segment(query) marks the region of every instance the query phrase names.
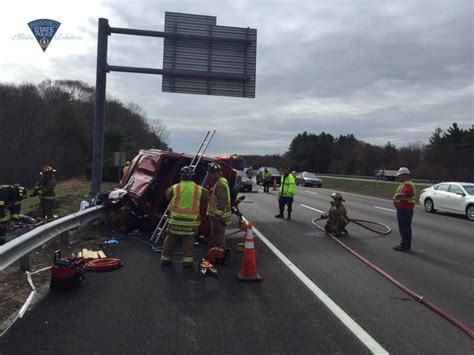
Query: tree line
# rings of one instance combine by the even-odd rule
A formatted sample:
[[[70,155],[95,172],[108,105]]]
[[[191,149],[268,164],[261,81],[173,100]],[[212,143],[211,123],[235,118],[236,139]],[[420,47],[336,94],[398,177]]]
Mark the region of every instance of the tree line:
[[[0,171],[0,184],[20,183],[30,187],[34,183],[42,166],[46,164],[52,165],[58,171],[57,176],[61,179],[90,176],[94,119],[95,95],[94,88],[80,81],[62,80],[46,80],[37,85],[27,83],[19,85],[0,83],[0,150],[2,157],[2,167]],[[117,180],[118,168],[114,166],[114,152],[119,151],[126,152],[128,160],[134,157],[139,149],[146,148],[167,149],[166,139],[168,134],[164,125],[158,120],[149,120],[139,106],[132,104],[126,105],[117,99],[108,97],[106,102],[105,115],[104,164],[104,180]]]
[[[454,122],[445,132],[440,128],[435,129],[427,144],[413,143],[401,148],[397,148],[389,142],[383,146],[372,145],[357,139],[351,134],[335,137],[330,134],[323,132],[319,134],[304,132],[299,134],[292,139],[288,151],[282,155],[271,155],[261,156],[251,155],[245,156],[247,164],[255,168],[262,166],[274,166],[279,167],[286,166],[295,171],[309,171],[320,173],[372,176],[379,169],[398,169],[401,165],[409,168],[414,178],[445,181],[449,180],[460,181],[474,181],[474,126],[469,129],[462,129]]]

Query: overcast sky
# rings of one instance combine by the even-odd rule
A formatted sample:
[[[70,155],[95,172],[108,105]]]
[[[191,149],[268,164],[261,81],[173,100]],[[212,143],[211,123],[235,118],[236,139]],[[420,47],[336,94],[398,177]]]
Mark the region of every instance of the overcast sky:
[[[323,131],[336,136],[353,133],[357,139],[383,146],[388,140],[399,147],[417,141],[426,143],[436,127],[446,129],[455,121],[464,129],[474,125],[474,2],[461,0],[433,1],[356,1],[274,1],[209,0],[139,1],[18,1],[2,1],[0,8],[1,31],[0,82],[18,83],[29,82],[38,83],[45,79],[73,79],[95,85],[97,37],[97,21],[99,17],[108,18],[111,26],[163,31],[165,11],[217,16],[217,25],[257,28],[257,58],[256,99],[249,99],[166,93],[161,93],[161,76],[141,74],[108,73],[107,94],[127,103],[135,103],[142,107],[149,118],[162,120],[170,133],[168,144],[177,152],[194,153],[208,129],[216,129],[217,133],[208,153],[268,154],[285,153],[294,135],[306,131],[319,134]],[[161,68],[163,39],[115,35],[109,37],[108,64]],[[31,35],[27,22],[46,17],[62,23],[47,51],[43,52]]]

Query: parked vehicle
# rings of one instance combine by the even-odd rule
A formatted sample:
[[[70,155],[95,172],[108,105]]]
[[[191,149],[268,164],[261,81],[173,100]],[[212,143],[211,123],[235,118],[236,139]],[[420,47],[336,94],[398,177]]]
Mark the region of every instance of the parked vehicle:
[[[474,222],[474,183],[443,182],[422,190],[420,197],[420,204],[424,206],[426,212],[432,213],[438,210],[441,210],[464,215],[470,220]]]
[[[376,173],[375,178],[376,180],[389,181],[396,181],[397,177],[398,177],[397,174],[398,170],[393,170],[381,169]]]
[[[121,179],[120,186],[128,192],[127,197],[128,202],[126,208],[135,223],[138,219],[141,227],[148,223],[155,226],[168,205],[165,193],[166,189],[180,181],[180,169],[184,166],[190,164],[193,156],[181,153],[152,149],[150,150],[141,150],[137,156],[133,159],[128,170]],[[193,180],[204,187],[209,188],[215,183],[209,179],[207,172],[208,164],[212,162],[218,163],[222,168],[222,174],[228,180],[231,193],[232,204],[234,205],[238,191],[237,178],[237,172],[225,163],[220,160],[204,156],[197,168]],[[209,225],[206,215],[207,203],[201,206],[201,224],[199,234],[208,235]]]
[[[316,174],[309,172],[304,172],[300,173],[295,176],[296,183],[297,185],[310,186],[316,186],[320,188],[322,187],[322,181]]]
[[[277,168],[273,167],[262,167],[257,170],[256,180],[257,184],[258,185],[263,184],[263,172],[265,168],[270,172],[272,176],[271,180],[272,182],[271,183],[275,182],[278,186],[280,184],[282,175],[280,171]]]
[[[242,171],[238,171],[237,174],[238,174],[239,186],[238,191],[242,192],[243,191],[252,192],[253,187],[253,183],[251,179],[248,176],[246,172]]]

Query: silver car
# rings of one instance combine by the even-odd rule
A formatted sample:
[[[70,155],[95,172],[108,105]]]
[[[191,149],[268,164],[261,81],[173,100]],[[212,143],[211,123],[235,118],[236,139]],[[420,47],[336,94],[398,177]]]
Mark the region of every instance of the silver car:
[[[295,177],[296,183],[297,185],[310,186],[316,186],[320,188],[322,187],[322,180],[317,176],[313,173],[309,172],[303,172],[301,173],[296,175]]]
[[[431,213],[435,212],[437,210],[441,210],[458,214],[464,214],[469,220],[474,221],[474,183],[443,182],[422,190],[420,197],[420,204],[424,206],[426,212]]]

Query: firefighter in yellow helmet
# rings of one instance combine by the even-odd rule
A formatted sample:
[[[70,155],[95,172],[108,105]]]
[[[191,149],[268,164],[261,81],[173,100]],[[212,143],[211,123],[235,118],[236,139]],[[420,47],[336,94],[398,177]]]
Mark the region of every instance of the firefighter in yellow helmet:
[[[225,177],[222,176],[221,167],[215,163],[211,163],[208,170],[209,176],[211,180],[214,184],[210,191],[207,214],[209,217],[210,225],[209,246],[210,248],[214,247],[225,248],[225,234],[226,226],[232,222],[231,201],[229,184]]]
[[[124,166],[122,170],[122,175],[125,175],[127,172],[130,166],[130,161],[126,161]]]
[[[349,222],[349,219],[347,215],[347,212],[342,202],[345,202],[341,194],[337,192],[331,194],[332,200],[328,215],[322,217],[329,218],[325,226],[326,231],[337,236],[347,235],[348,233],[345,227],[346,227]]]
[[[55,200],[56,196],[55,192],[56,180],[54,176],[56,171],[53,167],[49,165],[45,165],[40,173],[40,179],[36,183],[33,191],[30,196],[33,197],[38,196],[40,200],[39,210],[40,208],[40,217],[44,219],[53,219],[54,217]]]
[[[193,265],[194,257],[194,238],[198,231],[200,223],[200,205],[207,200],[208,196],[207,190],[196,184],[192,180],[194,173],[193,168],[186,166],[180,170],[181,182],[172,186],[166,191],[166,195],[170,203],[170,208],[168,221],[167,234],[165,239],[161,256],[161,265],[170,265],[172,261],[172,256],[177,240],[182,238],[183,248],[183,253],[182,262],[183,266],[189,266]]]
[[[3,245],[5,242],[5,236],[8,224],[10,220],[14,221],[18,220],[20,216],[21,206],[21,201],[27,197],[27,190],[22,186],[17,184],[13,185],[0,185],[0,245]],[[6,210],[9,210],[10,216],[6,215]]]

